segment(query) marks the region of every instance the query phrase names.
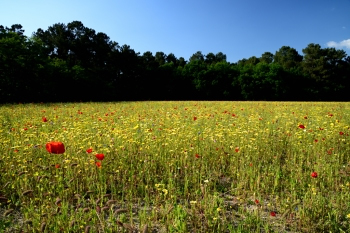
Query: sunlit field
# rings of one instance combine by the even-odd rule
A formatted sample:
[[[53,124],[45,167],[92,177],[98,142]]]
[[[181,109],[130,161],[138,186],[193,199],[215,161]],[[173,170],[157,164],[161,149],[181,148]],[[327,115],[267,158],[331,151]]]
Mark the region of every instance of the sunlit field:
[[[0,106],[0,232],[209,232],[350,232],[350,103],[266,102],[174,102],[75,103],[65,104],[21,104]]]

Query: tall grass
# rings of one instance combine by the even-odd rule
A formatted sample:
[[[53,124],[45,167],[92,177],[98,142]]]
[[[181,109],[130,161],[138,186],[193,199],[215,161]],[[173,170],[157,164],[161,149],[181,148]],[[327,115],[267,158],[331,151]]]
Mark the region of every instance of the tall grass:
[[[350,105],[345,103],[269,102],[133,102],[127,103],[18,104],[0,106],[0,232],[39,232],[347,232],[350,228],[350,163],[349,159]],[[49,154],[44,147],[49,141],[59,141],[64,143],[66,150],[64,154]],[[98,152],[105,155],[103,161],[98,161],[95,156]],[[96,166],[96,162],[101,162],[101,166]]]

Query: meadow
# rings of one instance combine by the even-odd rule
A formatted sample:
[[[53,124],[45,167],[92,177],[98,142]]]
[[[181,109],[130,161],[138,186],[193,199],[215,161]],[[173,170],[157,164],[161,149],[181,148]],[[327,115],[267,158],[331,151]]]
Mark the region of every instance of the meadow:
[[[350,102],[243,102],[169,101],[162,102],[77,103],[1,105],[0,113],[0,232],[216,232],[349,232],[350,226]],[[59,146],[51,142],[60,142]]]

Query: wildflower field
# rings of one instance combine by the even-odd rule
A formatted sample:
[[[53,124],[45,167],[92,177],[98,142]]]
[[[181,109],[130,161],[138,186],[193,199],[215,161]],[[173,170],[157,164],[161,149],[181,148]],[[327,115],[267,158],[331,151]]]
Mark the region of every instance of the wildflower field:
[[[350,232],[350,103],[292,102],[170,102],[77,103],[61,104],[21,104],[0,106],[0,232]]]

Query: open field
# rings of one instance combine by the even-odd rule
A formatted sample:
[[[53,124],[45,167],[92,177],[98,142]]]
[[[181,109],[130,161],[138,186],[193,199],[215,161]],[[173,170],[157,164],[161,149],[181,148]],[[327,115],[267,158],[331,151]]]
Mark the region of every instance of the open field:
[[[348,232],[350,225],[350,103],[265,102],[173,102],[88,103],[52,104],[24,104],[0,106],[0,232],[331,232]],[[50,142],[62,142],[64,146],[57,149],[53,144],[51,149],[45,146]]]

